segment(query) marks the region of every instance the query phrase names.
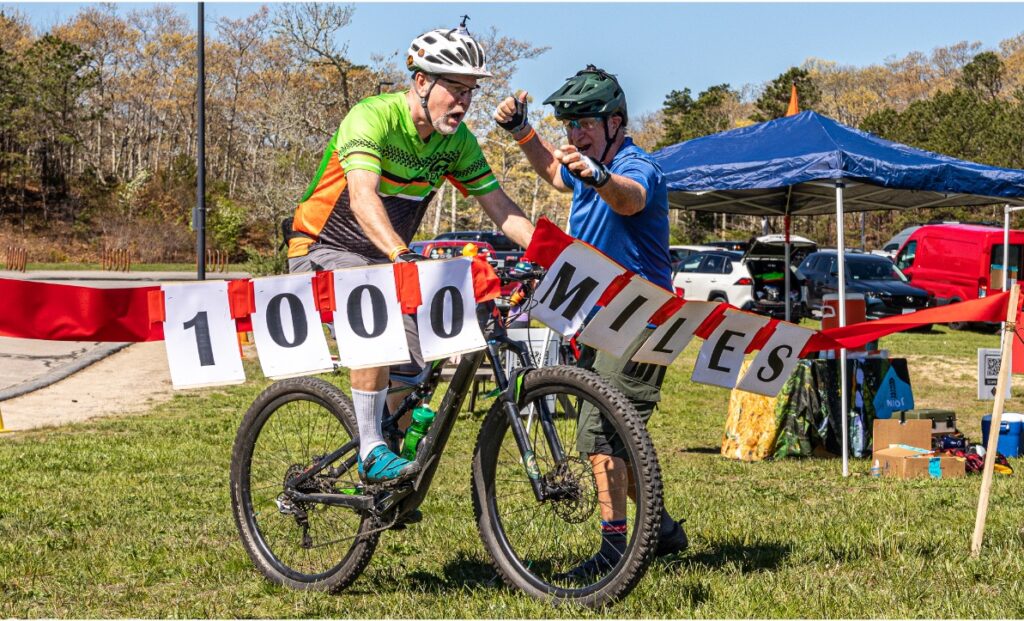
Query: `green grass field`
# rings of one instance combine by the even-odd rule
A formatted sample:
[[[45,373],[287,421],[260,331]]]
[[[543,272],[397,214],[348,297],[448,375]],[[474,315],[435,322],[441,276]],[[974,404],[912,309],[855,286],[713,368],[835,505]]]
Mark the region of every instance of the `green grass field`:
[[[144,416],[113,419],[0,438],[0,617],[593,617],[1024,617],[1024,472],[996,477],[982,558],[968,556],[981,476],[955,480],[900,481],[867,477],[868,460],[854,460],[851,478],[843,479],[839,460],[813,459],[744,464],[718,456],[729,391],[688,382],[696,350],[692,346],[670,371],[662,407],[650,424],[666,482],[666,503],[673,515],[687,518],[692,549],[669,561],[656,561],[638,588],[622,603],[600,612],[548,606],[504,587],[490,567],[475,530],[469,493],[471,447],[488,400],[460,419],[424,508],[425,521],[404,531],[386,533],[367,572],[344,594],[300,593],[272,586],[255,571],[238,540],[230,511],[228,473],[231,447],[241,415],[267,382],[255,379],[240,387],[183,393]],[[918,406],[955,408],[963,431],[980,443],[980,417],[992,403],[975,401],[975,347],[997,347],[997,336],[936,329],[933,333],[890,336],[881,343],[895,355],[908,355]],[[249,377],[259,377],[258,366],[249,366]]]

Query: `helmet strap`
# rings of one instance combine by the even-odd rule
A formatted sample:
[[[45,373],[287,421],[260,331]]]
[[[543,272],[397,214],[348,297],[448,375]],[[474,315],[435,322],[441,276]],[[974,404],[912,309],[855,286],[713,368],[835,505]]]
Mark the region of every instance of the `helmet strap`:
[[[622,126],[620,125],[616,130],[614,136],[609,134],[608,121],[609,117],[602,117],[602,118],[606,140],[606,146],[598,162],[604,165],[604,161],[613,143],[613,140],[617,138]]]
[[[418,89],[416,94],[419,96],[421,106],[426,118],[428,124],[433,128],[433,123],[428,106],[428,99],[433,89],[437,83],[437,79],[432,77],[431,76],[431,81],[427,89],[425,94],[421,95],[419,94]],[[428,75],[425,72],[424,75]]]

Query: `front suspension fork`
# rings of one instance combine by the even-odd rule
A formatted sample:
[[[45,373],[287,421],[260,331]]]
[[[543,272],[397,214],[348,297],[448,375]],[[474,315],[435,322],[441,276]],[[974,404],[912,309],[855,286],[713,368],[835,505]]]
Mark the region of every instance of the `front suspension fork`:
[[[511,381],[500,362],[498,344],[502,341],[490,340],[487,346],[495,381],[499,391],[498,399],[509,422],[512,433],[522,458],[522,463],[536,498],[541,503],[548,497],[530,440],[528,432],[522,421],[521,411],[519,407],[519,388],[524,375],[534,369],[533,365],[525,348],[517,343],[502,339],[515,351],[522,365],[514,371]],[[552,415],[548,407],[546,399],[540,399],[534,405],[539,411],[538,419],[553,459],[556,464],[565,462],[565,453],[552,422]]]

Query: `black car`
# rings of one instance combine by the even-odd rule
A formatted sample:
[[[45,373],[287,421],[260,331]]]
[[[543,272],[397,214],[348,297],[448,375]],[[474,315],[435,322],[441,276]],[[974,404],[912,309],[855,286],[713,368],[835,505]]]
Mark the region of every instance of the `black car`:
[[[905,275],[887,258],[875,255],[852,253],[846,254],[846,292],[864,294],[867,318],[875,319],[912,312],[934,305],[934,297],[924,290],[910,285]],[[803,299],[807,310],[821,310],[824,294],[838,294],[838,270],[837,251],[816,251],[808,255],[797,269],[803,290]]]
[[[476,230],[474,231],[455,231],[437,235],[435,239],[440,240],[462,240],[481,241],[489,243],[495,249],[495,258],[499,261],[499,266],[505,265],[512,267],[524,254],[524,249],[500,231],[492,231]]]

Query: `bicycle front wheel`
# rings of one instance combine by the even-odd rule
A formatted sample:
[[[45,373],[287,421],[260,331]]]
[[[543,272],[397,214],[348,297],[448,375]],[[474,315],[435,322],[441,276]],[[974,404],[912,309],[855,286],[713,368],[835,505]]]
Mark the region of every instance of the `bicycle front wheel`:
[[[374,528],[375,520],[350,508],[293,500],[285,485],[357,436],[355,417],[350,400],[339,388],[321,379],[303,377],[277,381],[260,394],[244,416],[234,444],[231,467],[231,492],[234,517],[243,545],[256,567],[272,582],[297,589],[339,592],[356,579],[370,561],[379,537]],[[357,445],[333,464],[299,485],[298,490],[309,494],[357,493],[360,489],[356,467],[344,468],[343,463],[354,459]]]
[[[535,370],[526,375],[520,393],[520,416],[537,459],[534,475],[545,489],[545,501],[538,502],[507,416],[499,401],[494,404],[481,427],[473,460],[473,497],[479,533],[497,571],[509,585],[523,590],[534,597],[556,603],[569,602],[595,608],[625,597],[643,576],[655,552],[662,502],[662,483],[655,451],[643,423],[626,397],[593,372],[574,367],[558,366]],[[603,554],[600,520],[610,517],[609,511],[624,504],[626,524],[625,547],[617,559]],[[601,428],[602,447],[598,452],[614,455],[627,471],[614,476],[600,476],[601,461],[593,460],[576,441],[592,431],[595,419]],[[550,413],[550,425],[542,424],[541,408]]]

